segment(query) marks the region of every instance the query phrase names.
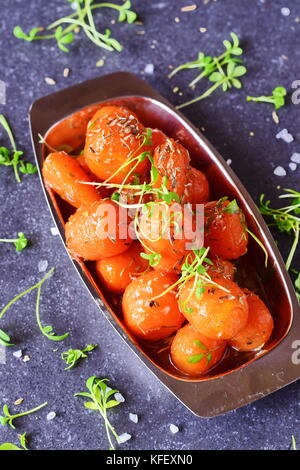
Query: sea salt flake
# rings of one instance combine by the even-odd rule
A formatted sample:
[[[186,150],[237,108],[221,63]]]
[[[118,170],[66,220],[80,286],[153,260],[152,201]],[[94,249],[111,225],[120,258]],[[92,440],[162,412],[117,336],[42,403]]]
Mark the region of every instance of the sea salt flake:
[[[38,264],[38,270],[41,274],[41,272],[45,272],[47,269],[48,265],[48,261],[46,260],[40,260]]]
[[[119,444],[125,443],[126,442],[131,439],[132,436],[129,434],[125,432],[126,433],[124,433],[117,437],[119,438],[117,440]]]
[[[300,154],[298,153],[293,153],[293,154],[290,159],[291,161],[295,163],[300,164]]]
[[[133,413],[129,413],[129,417],[130,421],[134,422],[136,425],[138,422],[138,415]]]
[[[25,355],[23,359],[23,362],[27,362],[30,361],[30,357],[27,355]]]
[[[173,424],[170,425],[170,430],[172,434],[175,434],[179,432],[179,430],[178,426],[177,426]]]
[[[284,16],[289,16],[291,12],[289,8],[285,7],[281,8],[281,14]]]
[[[48,420],[46,421],[50,421],[52,420],[56,417],[56,413],[52,411],[53,412],[50,412],[48,413],[46,419]]]
[[[291,162],[290,164],[289,162],[289,167],[291,171],[295,171],[297,168],[297,164],[293,162]]]
[[[282,139],[283,140],[287,143],[291,143],[294,139],[294,137],[290,134],[286,128],[285,128],[280,131],[280,132],[276,134],[276,138],[278,139]]]
[[[17,350],[19,351],[15,351],[13,354],[14,357],[19,359],[20,358],[22,357],[22,350]]]
[[[125,402],[125,398],[124,397],[121,393],[118,392],[114,394],[114,397],[116,401],[121,402],[119,403]]]
[[[151,64],[147,64],[144,69],[144,72],[147,74],[153,74],[154,70],[154,66],[151,62]]]
[[[54,237],[55,236],[59,234],[59,231],[57,227],[51,227],[50,231],[51,229],[51,233]]]
[[[273,173],[277,176],[286,176],[286,174],[287,174],[285,169],[282,166],[278,166],[274,169]]]
[[[231,165],[232,161],[232,159],[227,159],[226,162],[229,166]]]

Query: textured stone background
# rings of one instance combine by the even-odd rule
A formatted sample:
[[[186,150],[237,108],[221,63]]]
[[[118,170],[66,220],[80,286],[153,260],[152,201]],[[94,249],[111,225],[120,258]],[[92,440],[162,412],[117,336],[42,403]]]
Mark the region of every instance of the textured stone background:
[[[39,413],[19,420],[17,432],[29,432],[31,449],[89,449],[108,448],[102,424],[97,414],[84,409],[80,400],[72,397],[73,393],[84,390],[85,379],[92,375],[109,378],[124,394],[127,402],[111,413],[111,418],[119,433],[130,432],[134,437],[124,445],[123,449],[288,449],[292,433],[300,440],[300,390],[297,382],[253,404],[211,420],[197,418],[181,405],[145,368],[121,340],[102,316],[77,276],[59,238],[51,235],[52,220],[44,200],[38,177],[26,177],[18,186],[9,170],[0,168],[0,212],[1,236],[11,236],[22,229],[31,239],[31,247],[18,255],[11,246],[0,245],[0,284],[2,304],[39,279],[38,264],[42,259],[57,268],[54,278],[44,286],[42,297],[42,313],[44,322],[48,320],[59,334],[70,330],[71,336],[63,344],[49,342],[38,332],[34,316],[35,295],[29,295],[11,309],[3,319],[2,324],[15,340],[17,346],[7,349],[7,365],[0,365],[0,404],[9,403],[12,410],[21,409],[12,405],[16,399],[24,397],[23,410],[48,400],[49,406]],[[183,111],[195,125],[206,128],[205,134],[227,159],[232,159],[232,166],[256,201],[261,191],[274,198],[278,191],[275,186],[299,188],[299,169],[283,178],[273,175],[273,169],[280,164],[287,168],[291,154],[300,149],[299,107],[291,103],[279,112],[280,124],[276,126],[271,116],[272,106],[245,102],[247,94],[258,95],[267,93],[280,84],[292,91],[291,83],[300,77],[299,17],[300,4],[290,0],[254,1],[220,0],[204,5],[202,0],[195,0],[199,7],[195,12],[181,13],[179,8],[194,2],[185,0],[132,1],[145,26],[117,25],[112,27],[113,32],[125,47],[121,54],[100,50],[84,38],[72,45],[69,54],[59,51],[53,42],[35,42],[31,44],[15,39],[11,32],[15,25],[21,25],[26,31],[35,26],[46,25],[69,10],[68,2],[61,0],[44,1],[0,0],[0,50],[1,60],[0,79],[7,83],[7,102],[0,109],[11,121],[19,147],[24,149],[28,160],[33,161],[28,129],[27,114],[30,103],[37,98],[81,81],[117,70],[127,70],[142,76],[174,105],[192,96],[186,84],[193,73],[180,74],[170,82],[167,77],[169,64],[176,65],[194,58],[199,50],[214,54],[221,50],[222,42],[233,29],[242,39],[248,71],[242,91],[226,93],[216,92],[213,97]],[[99,348],[83,363],[72,371],[64,372],[60,352],[70,347],[80,347],[93,342],[99,343]],[[276,132],[285,127],[296,137],[291,145],[275,139]],[[0,428],[0,441],[17,442],[16,433],[8,428]],[[16,358],[12,353],[19,349],[31,357],[28,363]],[[137,425],[129,421],[128,412],[138,413],[140,420]],[[181,431],[174,436],[168,431],[171,423],[178,425]],[[53,77],[58,83],[54,86],[46,85],[45,76]],[[154,64],[154,74],[146,74],[144,70],[147,64]],[[185,93],[182,98],[171,91],[177,85]],[[47,423],[46,414],[54,410],[58,416]],[[290,7],[290,16],[282,16],[281,7]],[[70,77],[64,78],[62,73],[65,66],[71,69]],[[96,62],[105,57],[105,66],[97,69]],[[100,25],[104,22],[100,13],[97,17]],[[200,27],[208,28],[206,33],[199,32]],[[145,36],[135,33],[145,29]],[[108,21],[114,16],[104,13]]]

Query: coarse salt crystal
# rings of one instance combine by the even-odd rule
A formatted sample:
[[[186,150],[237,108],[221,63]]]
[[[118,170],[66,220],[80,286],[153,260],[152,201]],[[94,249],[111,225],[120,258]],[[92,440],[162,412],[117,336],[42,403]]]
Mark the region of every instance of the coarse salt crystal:
[[[116,401],[121,402],[119,403],[125,402],[125,398],[124,397],[121,393],[117,392],[118,393],[115,393],[114,397]]]
[[[15,352],[14,351],[13,356],[17,358],[21,358],[22,356],[22,350],[19,350]]]
[[[297,164],[293,162],[291,162],[290,164],[289,162],[289,167],[291,171],[295,171],[297,168]]]
[[[295,163],[300,164],[300,154],[298,153],[293,153],[293,155],[292,155],[290,160]]]
[[[48,265],[48,261],[46,260],[40,260],[38,264],[38,271],[41,272],[45,272],[47,269]]]
[[[53,412],[50,412],[48,413],[46,419],[48,420],[46,421],[50,421],[52,420],[56,417],[56,413],[52,411]]]
[[[232,161],[232,159],[227,159],[226,162],[228,165],[231,165]]]
[[[144,72],[147,74],[153,74],[154,70],[154,66],[151,62],[151,64],[147,64],[144,69]]]
[[[125,443],[126,442],[131,439],[132,436],[129,434],[125,432],[126,433],[124,433],[119,436],[118,436],[117,440],[119,444]]]
[[[136,425],[138,422],[138,415],[133,413],[129,413],[129,417],[130,421],[134,422]]]
[[[170,425],[170,430],[172,434],[177,434],[175,433],[179,432],[179,430],[178,426],[177,426],[173,424]]]
[[[291,12],[289,8],[285,7],[281,8],[281,14],[284,16],[289,16]]]
[[[50,231],[51,229],[51,233],[54,237],[55,236],[59,234],[59,231],[57,227],[51,227]]]
[[[281,139],[283,140],[287,143],[291,143],[294,139],[294,137],[290,134],[286,128],[284,129],[282,129],[278,134],[277,132],[276,137],[277,139]]]
[[[281,166],[277,166],[274,170],[273,173],[277,176],[285,176],[287,174],[285,169]]]

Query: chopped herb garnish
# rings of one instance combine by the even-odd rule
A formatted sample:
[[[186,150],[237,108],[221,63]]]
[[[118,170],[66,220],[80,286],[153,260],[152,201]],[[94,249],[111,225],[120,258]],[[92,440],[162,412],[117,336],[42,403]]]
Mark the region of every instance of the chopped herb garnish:
[[[119,437],[114,428],[111,424],[107,416],[107,410],[120,404],[121,402],[113,399],[109,399],[116,393],[119,393],[119,391],[110,389],[106,384],[109,379],[100,379],[95,376],[91,376],[86,382],[86,386],[90,393],[83,392],[81,393],[77,393],[73,396],[81,396],[86,397],[91,399],[93,401],[86,401],[84,404],[85,407],[91,410],[99,411],[104,421],[105,427],[106,432],[111,450],[114,450],[115,448],[112,441],[112,434],[118,442]]]
[[[99,345],[95,344],[89,344],[83,349],[82,350],[78,349],[70,349],[66,351],[61,354],[61,358],[65,361],[68,366],[64,369],[67,370],[73,368],[77,363],[79,360],[88,357],[87,353],[92,351]]]
[[[193,104],[209,96],[220,86],[224,92],[233,87],[240,89],[242,84],[239,78],[246,74],[247,70],[244,65],[240,65],[243,61],[234,56],[239,56],[243,54],[243,50],[240,46],[238,37],[234,32],[230,32],[232,42],[228,40],[224,40],[223,43],[226,51],[217,57],[206,56],[203,52],[199,52],[197,60],[183,64],[173,70],[169,76],[171,77],[178,72],[185,69],[198,69],[202,72],[188,85],[193,88],[202,78],[206,78],[214,84],[202,94],[192,100],[177,106],[177,109]]]
[[[15,37],[30,42],[37,40],[42,40],[55,39],[58,47],[64,52],[69,52],[68,45],[74,42],[76,33],[80,30],[84,32],[88,39],[96,45],[109,51],[122,51],[122,46],[119,41],[111,37],[111,30],[105,27],[105,32],[100,33],[95,24],[94,11],[103,8],[108,8],[117,10],[118,14],[117,22],[126,22],[130,24],[135,22],[137,15],[134,11],[130,10],[131,6],[131,1],[127,0],[121,5],[109,2],[97,3],[92,0],[69,0],[71,3],[76,5],[76,12],[58,19],[46,27],[36,27],[30,30],[29,33],[25,33],[20,26],[15,26],[13,33]]]
[[[194,355],[190,356],[187,360],[189,363],[193,363],[194,364],[200,361],[204,358],[206,358],[206,364],[210,364],[209,363],[212,359],[212,357],[211,350],[203,343],[199,340],[195,340],[194,343],[197,347],[203,351],[204,352]]]
[[[28,240],[25,236],[23,232],[19,232],[18,234],[18,238],[16,239],[0,239],[0,242],[11,243],[13,243],[16,249],[16,251],[20,251],[26,248],[28,244]]]
[[[152,253],[140,253],[140,256],[144,259],[148,260],[150,266],[153,266],[151,267],[158,265],[161,260],[162,255],[160,253],[154,252]]]
[[[272,96],[261,96],[257,97],[247,96],[247,101],[264,102],[273,104],[276,110],[277,110],[284,106],[285,104],[285,97],[287,94],[287,90],[283,87],[276,87],[272,92]]]
[[[234,214],[239,212],[239,207],[236,200],[234,198],[223,210],[224,213]]]
[[[49,403],[46,402],[36,407],[35,408],[25,412],[16,414],[15,415],[11,415],[8,407],[6,403],[3,407],[3,410],[4,416],[0,416],[0,423],[3,427],[4,426],[8,424],[11,428],[15,429],[15,427],[13,423],[14,420],[20,417],[31,414],[39,410],[44,407]]]

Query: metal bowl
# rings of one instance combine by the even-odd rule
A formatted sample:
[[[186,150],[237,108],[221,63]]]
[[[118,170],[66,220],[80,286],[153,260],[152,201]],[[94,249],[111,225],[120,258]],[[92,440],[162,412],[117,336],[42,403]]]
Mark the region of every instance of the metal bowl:
[[[142,80],[127,72],[120,72],[97,78],[49,95],[34,102],[30,110],[30,128],[33,147],[41,181],[49,208],[65,245],[64,225],[73,209],[50,190],[46,190],[41,171],[44,159],[48,152],[47,147],[39,143],[39,134],[45,137],[48,143],[56,149],[65,148],[68,152],[77,150],[84,145],[84,129],[89,119],[99,106],[110,103],[126,105],[137,114],[145,126],[161,129],[168,136],[180,141],[190,152],[192,165],[206,173],[215,199],[227,195],[230,199],[236,198],[246,217],[248,227],[262,242],[268,252],[268,266],[264,265],[264,253],[256,242],[250,238],[248,253],[238,261],[239,283],[257,292],[267,305],[273,315],[275,326],[272,336],[260,353],[242,353],[226,355],[222,362],[204,376],[193,378],[186,376],[171,365],[166,354],[159,355],[147,344],[134,338],[122,323],[122,316],[114,298],[99,285],[93,273],[93,264],[71,259],[76,270],[102,312],[124,340],[144,363],[167,388],[187,407],[194,413],[203,417],[213,417],[261,398],[300,378],[300,309],[291,281],[276,245],[266,225],[255,204],[235,174],[201,132],[160,95]]]

